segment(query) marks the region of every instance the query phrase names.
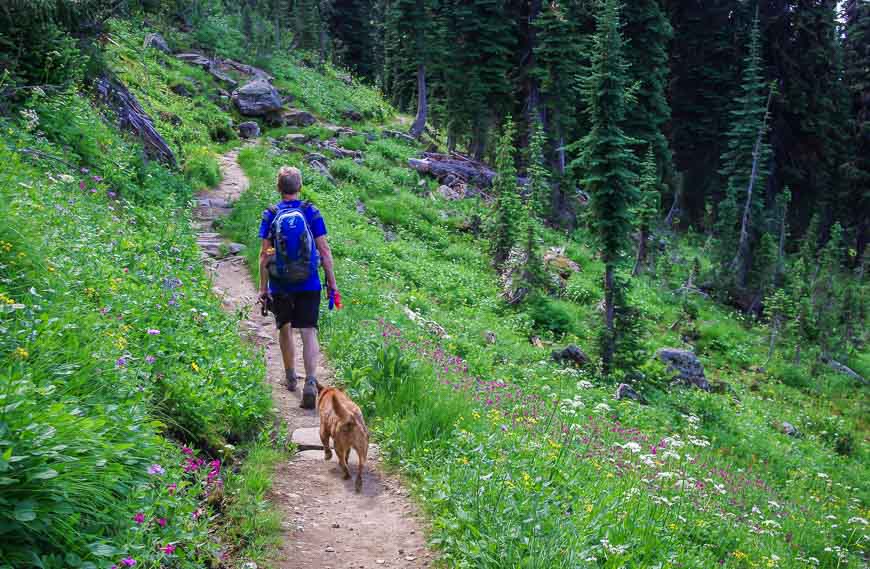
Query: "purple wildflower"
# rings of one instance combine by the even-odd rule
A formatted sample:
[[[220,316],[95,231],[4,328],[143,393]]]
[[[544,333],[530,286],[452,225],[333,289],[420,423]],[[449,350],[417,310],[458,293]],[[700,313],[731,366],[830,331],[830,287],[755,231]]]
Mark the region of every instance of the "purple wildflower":
[[[116,361],[116,367],[122,367],[126,366],[127,362],[127,357],[125,356],[120,356]]]
[[[146,363],[151,364],[155,363],[156,359],[156,357],[152,355],[149,355],[145,357],[145,359]]]
[[[158,335],[160,334],[160,330],[158,329],[148,329],[147,332],[148,335]]]
[[[136,560],[130,557],[122,559],[121,563],[128,567],[132,567],[136,565]]]
[[[147,469],[148,474],[153,475],[161,475],[165,473],[165,471],[163,467],[158,464],[153,464]]]

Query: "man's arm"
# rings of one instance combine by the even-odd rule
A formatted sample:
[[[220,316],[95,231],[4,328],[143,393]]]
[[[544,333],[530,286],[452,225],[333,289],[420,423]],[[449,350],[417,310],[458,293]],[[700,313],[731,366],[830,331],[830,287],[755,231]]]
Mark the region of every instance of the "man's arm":
[[[261,248],[259,258],[259,288],[261,301],[268,294],[268,276],[267,263],[272,253],[272,241],[269,239],[262,239]]]
[[[326,276],[328,290],[338,290],[333,268],[333,261],[330,248],[325,235],[316,238],[315,242]]]

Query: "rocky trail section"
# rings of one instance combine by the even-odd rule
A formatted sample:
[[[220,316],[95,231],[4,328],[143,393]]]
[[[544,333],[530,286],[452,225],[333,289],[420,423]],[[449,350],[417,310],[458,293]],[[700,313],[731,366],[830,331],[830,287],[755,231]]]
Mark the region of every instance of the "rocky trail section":
[[[279,556],[274,566],[283,569],[364,569],[386,567],[413,569],[431,566],[432,554],[426,549],[421,520],[407,493],[397,479],[381,471],[376,447],[371,449],[361,494],[354,493],[353,480],[344,481],[336,460],[325,461],[317,432],[318,422],[316,411],[299,408],[300,392],[290,393],[281,384],[284,374],[276,333],[272,319],[261,315],[256,304],[256,288],[237,245],[223,241],[212,226],[214,221],[230,212],[232,203],[246,188],[247,180],[237,162],[237,151],[232,151],[222,158],[223,181],[218,188],[198,195],[195,222],[206,266],[213,279],[213,286],[226,311],[245,314],[241,332],[264,349],[267,367],[267,379],[271,387],[277,417],[287,424],[300,450],[291,461],[279,465],[275,472],[270,499],[282,514],[284,537]],[[326,361],[321,357],[317,373],[322,382],[329,383],[332,375]],[[297,370],[302,370],[302,346],[296,336]],[[351,465],[357,457],[352,452]]]

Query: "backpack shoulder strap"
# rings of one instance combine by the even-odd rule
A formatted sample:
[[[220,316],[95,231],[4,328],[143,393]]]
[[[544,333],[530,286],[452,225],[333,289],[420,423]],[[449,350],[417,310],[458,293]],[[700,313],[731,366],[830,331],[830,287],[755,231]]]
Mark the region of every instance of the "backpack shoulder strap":
[[[277,205],[272,205],[267,208],[273,215],[277,213],[278,210]]]

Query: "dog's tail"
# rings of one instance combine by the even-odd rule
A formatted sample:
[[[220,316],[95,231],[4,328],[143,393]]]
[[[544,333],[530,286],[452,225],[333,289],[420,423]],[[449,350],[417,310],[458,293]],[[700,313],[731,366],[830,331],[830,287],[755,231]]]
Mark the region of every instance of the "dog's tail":
[[[332,399],[333,407],[336,416],[339,420],[341,430],[348,432],[352,430],[356,427],[356,422],[355,417],[351,415],[343,405],[338,397],[334,394]]]

